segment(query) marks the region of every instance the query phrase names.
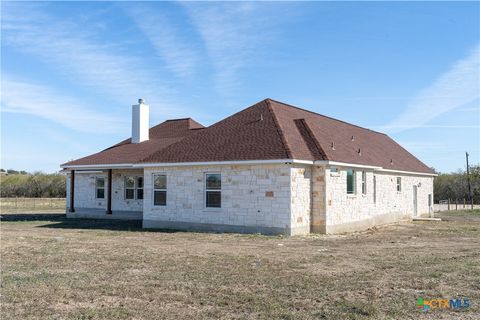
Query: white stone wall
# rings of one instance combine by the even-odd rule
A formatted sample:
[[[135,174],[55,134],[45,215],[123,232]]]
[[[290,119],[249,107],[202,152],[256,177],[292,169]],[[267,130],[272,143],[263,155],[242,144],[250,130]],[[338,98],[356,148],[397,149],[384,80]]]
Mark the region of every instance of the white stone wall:
[[[326,167],[324,166],[313,166],[311,170],[312,170],[312,186],[311,184],[312,194],[311,200],[312,204],[311,225],[311,232],[316,233],[326,233],[326,187],[325,183]]]
[[[145,175],[144,226],[155,226],[155,221],[164,222],[172,222],[172,226],[179,222],[183,222],[188,224],[242,226],[258,228],[259,230],[272,228],[278,231],[285,230],[285,233],[290,233],[292,222],[290,211],[291,201],[290,193],[291,175],[290,166],[285,164],[274,164],[270,165],[244,165],[163,167],[145,168]],[[222,208],[205,208],[205,173],[221,173],[222,185],[221,194]],[[167,178],[167,206],[153,206],[153,174],[165,174]]]
[[[107,209],[107,197],[108,179],[107,172],[90,172],[84,173],[81,171],[75,171],[74,205],[76,209]],[[114,169],[112,173],[112,178],[113,182],[112,187],[112,211],[143,211],[143,200],[135,200],[125,199],[125,177],[130,176],[134,177],[143,176],[143,170],[116,170]],[[101,177],[105,178],[105,199],[97,199],[95,185],[96,177]],[[70,173],[67,176],[67,208],[70,203]]]
[[[291,218],[292,234],[308,234],[310,231],[311,199],[312,171],[310,166],[306,166],[304,167],[292,167],[290,171],[291,173]]]
[[[325,177],[326,183],[326,219],[327,233],[332,232],[350,231],[369,227],[375,224],[388,223],[412,217],[414,212],[413,185],[421,186],[417,188],[418,216],[428,215],[431,210],[428,205],[428,195],[433,193],[433,177],[390,173],[365,169],[366,173],[367,193],[362,195],[361,182],[361,168],[354,168],[356,172],[356,189],[354,194],[347,194],[347,168],[340,167],[337,172],[332,172],[327,168]],[[402,192],[397,192],[397,176],[402,178]],[[374,174],[376,178],[376,202],[374,198]]]
[[[356,168],[356,193],[351,195],[347,194],[347,167],[338,167],[338,172],[333,172],[326,166],[293,165],[285,164],[270,164],[268,165],[243,165],[160,167],[147,168],[143,170],[113,170],[112,211],[143,211],[144,226],[156,226],[151,222],[168,222],[172,228],[184,223],[194,226],[203,225],[219,226],[218,231],[233,231],[242,229],[228,229],[221,226],[246,227],[251,231],[292,234],[306,234],[310,232],[331,233],[345,232],[365,229],[374,225],[393,222],[413,216],[413,186],[417,184],[418,216],[428,215],[432,209],[428,205],[428,195],[433,193],[433,177],[390,173],[365,169],[367,176],[367,193],[362,195],[361,184],[361,168]],[[75,178],[75,208],[106,209],[106,199],[95,199],[95,177],[107,177],[107,172],[89,173],[77,172]],[[222,208],[205,208],[205,173],[222,173]],[[125,176],[140,176],[144,175],[144,200],[126,200],[124,184]],[[153,174],[165,174],[167,178],[167,206],[153,206]],[[399,175],[402,179],[402,192],[396,192],[396,179]],[[374,192],[373,179],[376,175],[376,201],[374,201]],[[69,203],[69,175],[67,181],[67,207]]]

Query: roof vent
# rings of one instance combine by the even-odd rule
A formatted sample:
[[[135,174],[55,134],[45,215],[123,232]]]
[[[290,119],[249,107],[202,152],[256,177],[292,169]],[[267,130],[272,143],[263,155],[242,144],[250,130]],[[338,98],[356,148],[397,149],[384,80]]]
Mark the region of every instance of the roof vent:
[[[355,138],[352,134],[351,139],[352,142],[353,140],[354,142]]]
[[[359,148],[358,151],[357,151],[360,156],[362,155],[361,150],[361,148]]]
[[[390,165],[393,165],[393,159],[390,160]]]
[[[261,114],[260,117],[260,121],[263,121],[263,114]]]
[[[332,141],[331,146],[332,150],[335,150],[335,143],[333,142]]]

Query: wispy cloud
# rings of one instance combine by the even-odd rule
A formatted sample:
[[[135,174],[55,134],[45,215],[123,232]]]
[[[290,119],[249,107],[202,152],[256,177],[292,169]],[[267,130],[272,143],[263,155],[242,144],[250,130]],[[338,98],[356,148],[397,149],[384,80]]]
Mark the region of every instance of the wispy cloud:
[[[440,115],[449,111],[465,105],[470,102],[477,100],[480,96],[480,45],[478,45],[467,57],[457,62],[446,72],[442,75],[431,85],[420,92],[408,105],[407,109],[399,116],[384,127],[391,132],[397,132],[426,125],[430,121]]]
[[[60,124],[64,126],[81,132],[98,133],[120,133],[122,128],[128,127],[128,121],[120,119],[114,116],[103,113],[97,110],[93,110],[87,106],[70,97],[63,96],[62,94],[42,85],[10,79],[3,74],[0,106],[3,112],[26,114],[37,116]]]
[[[47,5],[34,5],[10,3],[2,6],[2,40],[5,45],[32,55],[43,60],[58,70],[70,81],[88,88],[123,104],[133,102],[139,97],[144,97],[158,108],[163,109],[163,114],[175,113],[175,107],[167,102],[173,90],[160,81],[161,77],[155,71],[150,69],[143,63],[141,58],[131,54],[118,44],[114,45],[96,39],[96,28],[90,29],[88,24],[81,25],[81,21],[75,23],[75,19],[61,20],[48,14]]]
[[[192,40],[187,39],[171,20],[171,18],[163,11],[158,10],[156,6],[143,6],[136,4],[134,5],[122,6],[124,10],[132,19],[140,30],[148,39],[155,49],[157,54],[165,64],[167,69],[179,77],[191,77],[195,71],[195,67],[199,60],[198,53],[192,44]]]
[[[239,82],[239,73],[245,66],[250,65],[263,54],[263,49],[275,39],[273,27],[287,20],[284,14],[277,9],[285,8],[286,4],[271,4],[247,2],[223,3],[199,3],[191,2],[184,5],[194,25],[202,38],[210,60],[214,69],[214,79],[217,91],[221,94],[229,93],[235,89]]]

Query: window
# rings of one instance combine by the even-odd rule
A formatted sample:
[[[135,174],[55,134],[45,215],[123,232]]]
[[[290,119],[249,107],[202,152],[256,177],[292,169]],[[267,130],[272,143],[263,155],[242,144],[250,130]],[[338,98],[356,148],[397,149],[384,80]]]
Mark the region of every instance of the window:
[[[125,177],[125,199],[130,200],[136,199],[138,200],[142,200],[143,198],[143,177]]]
[[[364,171],[362,171],[362,182],[361,180],[362,186],[361,184],[362,188],[362,194],[364,194],[364,196],[367,192],[366,176],[366,172]]]
[[[401,184],[401,177],[397,177],[396,184],[397,192],[401,192],[402,191]]]
[[[105,178],[98,178],[97,176],[96,181],[96,198],[99,199],[104,199],[105,197]]]
[[[350,169],[348,170],[347,171],[347,194],[354,194],[355,192],[355,179],[356,175],[354,170]]]
[[[166,206],[167,192],[167,182],[166,175],[154,175],[154,205],[157,206]]]
[[[132,177],[125,177],[125,199],[134,199],[135,197],[135,179]]]
[[[143,177],[137,177],[136,182],[136,198],[139,200],[143,199]]]
[[[206,174],[206,207],[209,208],[220,208],[221,206],[221,174]]]
[[[333,173],[337,173],[338,170],[337,167],[330,167],[330,172]]]

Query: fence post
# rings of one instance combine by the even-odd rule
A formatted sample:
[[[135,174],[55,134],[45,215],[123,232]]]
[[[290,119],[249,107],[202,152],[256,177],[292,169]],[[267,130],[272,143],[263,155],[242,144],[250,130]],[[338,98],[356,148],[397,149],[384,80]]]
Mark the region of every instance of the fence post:
[[[471,199],[471,210],[474,210],[474,205],[473,196]]]
[[[448,198],[447,206],[447,210],[450,211],[450,198]]]
[[[464,197],[463,202],[463,207],[465,210],[466,206],[466,200]]]
[[[458,210],[458,200],[456,197],[455,202],[455,210]]]

